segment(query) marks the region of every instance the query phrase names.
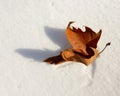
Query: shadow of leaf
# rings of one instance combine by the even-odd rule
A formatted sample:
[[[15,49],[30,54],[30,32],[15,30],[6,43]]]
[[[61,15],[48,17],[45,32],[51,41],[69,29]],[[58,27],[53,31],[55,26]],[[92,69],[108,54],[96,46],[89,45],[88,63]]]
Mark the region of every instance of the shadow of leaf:
[[[96,68],[96,62],[95,60],[92,64],[92,77],[93,79],[95,74]]]
[[[66,29],[59,29],[53,28],[46,26],[44,28],[46,34],[53,42],[59,46],[60,46],[61,51],[62,50],[68,48],[72,47],[71,46],[68,41],[66,37],[65,30]]]
[[[54,51],[48,50],[44,50],[30,49],[24,49],[20,48],[22,49],[16,49],[16,52],[20,54],[25,57],[32,59],[34,59],[34,60],[39,62],[45,59],[46,58],[50,57],[51,56],[58,55],[53,52]],[[54,52],[59,53],[57,51]]]
[[[51,57],[57,55],[59,54],[57,53],[59,53],[64,49],[68,48],[70,45],[67,40],[65,33],[65,30],[63,29],[59,29],[53,28],[46,26],[44,28],[45,32],[48,37],[49,38],[56,44],[61,47],[60,48],[60,49],[56,51],[48,50],[50,49],[45,50],[31,49],[26,49],[20,48],[15,50],[16,52],[27,58],[30,58],[35,60],[36,61],[41,61],[49,57]]]

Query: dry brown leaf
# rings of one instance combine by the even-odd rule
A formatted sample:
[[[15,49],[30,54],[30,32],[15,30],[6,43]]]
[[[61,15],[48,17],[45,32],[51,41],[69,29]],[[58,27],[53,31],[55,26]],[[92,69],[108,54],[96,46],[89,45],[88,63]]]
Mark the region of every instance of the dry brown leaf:
[[[66,35],[68,40],[72,46],[72,48],[68,49],[62,51],[60,55],[51,57],[47,59],[43,60],[46,62],[48,62],[52,64],[54,63],[55,64],[59,64],[66,61],[72,61],[81,62],[88,66],[90,63],[94,61],[99,54],[97,49],[95,48],[97,48],[97,44],[100,38],[102,31],[101,29],[98,33],[95,32],[90,28],[86,26],[85,27],[85,31],[83,31],[79,28],[71,27],[71,24],[74,22],[69,22],[69,23],[66,30]],[[106,49],[106,46],[110,45],[110,43],[107,43],[105,47]]]
[[[68,40],[72,46],[74,50],[83,54],[84,55],[89,55],[89,52],[86,51],[87,47],[91,47],[96,48],[97,47],[97,43],[101,35],[102,31],[101,30],[97,33],[96,33],[89,28],[90,27],[85,27],[85,32],[84,32],[79,28],[74,28],[76,27],[71,28],[70,25],[74,22],[70,22],[68,25],[66,32],[66,37],[67,35]]]

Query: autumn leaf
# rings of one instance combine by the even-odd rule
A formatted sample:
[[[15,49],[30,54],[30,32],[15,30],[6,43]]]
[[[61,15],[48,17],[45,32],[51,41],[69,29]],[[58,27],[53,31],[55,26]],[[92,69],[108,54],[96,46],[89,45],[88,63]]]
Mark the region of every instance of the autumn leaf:
[[[97,48],[97,44],[100,38],[102,31],[101,29],[98,33],[95,32],[90,28],[86,26],[85,27],[85,31],[83,31],[79,28],[76,28],[70,25],[75,22],[69,22],[69,23],[66,29],[66,36],[69,42],[72,46],[72,48],[66,49],[61,52],[60,55],[51,57],[44,60],[46,62],[48,62],[52,64],[59,64],[66,61],[72,61],[81,62],[88,66],[90,63],[94,61],[99,54],[98,50],[95,48]],[[108,44],[107,42],[106,46],[110,45],[110,43]]]
[[[70,22],[68,25],[66,32],[66,35],[70,43],[75,51],[78,52],[82,53],[84,55],[89,55],[89,50],[87,53],[87,47],[91,47],[96,48],[97,47],[97,43],[101,35],[102,31],[101,30],[97,33],[96,33],[90,29],[90,28],[85,26],[85,32],[84,32],[79,28],[72,27],[71,29],[70,25],[74,22]]]

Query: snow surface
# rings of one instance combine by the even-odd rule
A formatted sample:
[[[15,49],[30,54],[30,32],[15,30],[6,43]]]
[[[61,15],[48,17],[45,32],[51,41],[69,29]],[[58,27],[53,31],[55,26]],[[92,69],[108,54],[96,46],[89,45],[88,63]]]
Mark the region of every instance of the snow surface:
[[[0,0],[0,96],[120,96],[120,50],[120,0]],[[67,62],[61,65],[57,66],[48,64],[41,61],[50,56],[58,54],[62,49],[66,49],[70,46],[66,38],[65,33],[65,29],[69,21],[76,21],[75,26],[79,26],[84,29],[85,25],[90,27],[97,32],[100,28],[103,31],[102,36],[98,44],[98,48],[100,51],[104,47],[107,42],[111,41],[111,46],[106,49],[89,67],[87,67],[81,63],[71,62]]]

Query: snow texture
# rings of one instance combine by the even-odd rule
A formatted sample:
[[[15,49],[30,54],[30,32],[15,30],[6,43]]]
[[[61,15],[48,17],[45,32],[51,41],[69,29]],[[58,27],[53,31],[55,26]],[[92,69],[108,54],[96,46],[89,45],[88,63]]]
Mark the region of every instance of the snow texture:
[[[120,0],[0,0],[0,96],[120,96],[120,50]],[[98,49],[102,50],[107,42],[111,41],[111,46],[106,49],[91,65],[87,67],[81,63],[71,62],[67,62],[63,64],[57,66],[48,64],[41,61],[45,58],[59,54],[60,51],[69,47],[70,46],[66,38],[65,33],[65,29],[69,21],[77,21],[73,26],[80,27],[84,30],[85,25],[90,27],[97,33],[101,28],[103,32],[98,45]]]

